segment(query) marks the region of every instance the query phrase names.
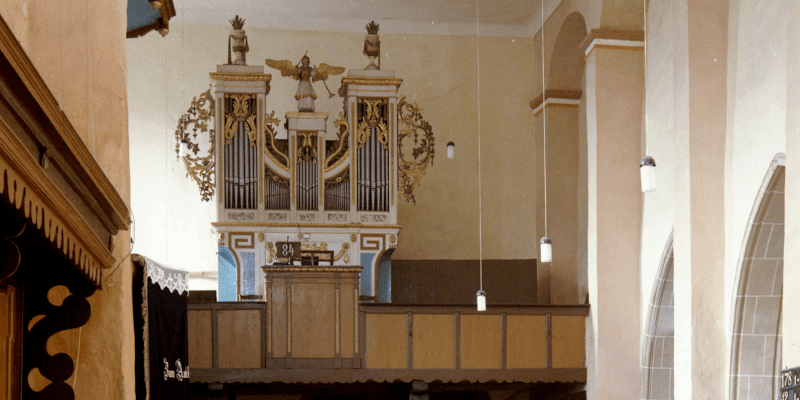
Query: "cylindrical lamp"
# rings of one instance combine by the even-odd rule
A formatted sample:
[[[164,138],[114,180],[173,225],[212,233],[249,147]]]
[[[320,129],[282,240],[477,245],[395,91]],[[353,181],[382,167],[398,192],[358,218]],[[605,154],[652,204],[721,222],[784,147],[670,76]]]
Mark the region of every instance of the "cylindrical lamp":
[[[552,262],[552,244],[550,238],[544,235],[540,241],[540,262]]]
[[[655,191],[655,171],[656,163],[654,159],[650,156],[646,156],[640,160],[640,168],[642,191],[644,193]]]
[[[485,293],[482,289],[477,292],[477,311],[486,311],[486,304]]]
[[[453,142],[451,140],[447,145],[447,158],[449,159],[453,159],[454,157],[454,149],[455,147]]]
[[[179,155],[180,157],[184,157],[189,155],[189,147],[188,142],[184,139],[183,138],[180,142],[179,149]]]

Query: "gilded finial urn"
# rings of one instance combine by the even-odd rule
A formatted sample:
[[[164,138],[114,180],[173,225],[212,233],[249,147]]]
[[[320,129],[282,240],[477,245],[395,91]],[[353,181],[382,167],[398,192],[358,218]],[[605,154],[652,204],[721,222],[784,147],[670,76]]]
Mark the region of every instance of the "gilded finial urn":
[[[365,38],[363,54],[369,56],[370,64],[365,68],[368,70],[376,70],[380,69],[380,65],[375,63],[375,59],[380,56],[380,39],[378,34],[379,24],[377,24],[372,20],[366,27],[368,33]]]
[[[246,32],[242,29],[244,24],[245,20],[236,15],[234,19],[229,20],[233,28],[230,33],[229,38],[233,42],[229,44],[229,58],[228,63],[238,65],[246,65],[246,54],[249,50],[249,46],[247,40]],[[230,51],[232,50],[233,54],[233,60],[231,60]]]

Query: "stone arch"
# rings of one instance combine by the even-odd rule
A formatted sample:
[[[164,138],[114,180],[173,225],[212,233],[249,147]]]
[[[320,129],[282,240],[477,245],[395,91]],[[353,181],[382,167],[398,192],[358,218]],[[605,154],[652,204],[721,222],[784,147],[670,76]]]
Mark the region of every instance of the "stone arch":
[[[674,266],[672,233],[671,233],[663,253],[658,273],[655,280],[650,303],[647,323],[645,327],[644,344],[642,353],[640,398],[650,400],[669,400],[674,399],[674,366],[673,362],[674,346],[674,307],[673,274]]]
[[[773,160],[757,195],[747,228],[740,256],[735,287],[730,376],[730,399],[735,400],[764,400],[777,398],[781,356],[781,313],[783,274],[784,224],[784,192],[785,160],[783,154],[778,154]]]
[[[581,90],[585,65],[585,54],[581,47],[582,42],[587,34],[586,24],[582,15],[576,11],[568,15],[562,23],[554,44],[547,81],[548,87],[558,90],[572,90],[577,91]]]

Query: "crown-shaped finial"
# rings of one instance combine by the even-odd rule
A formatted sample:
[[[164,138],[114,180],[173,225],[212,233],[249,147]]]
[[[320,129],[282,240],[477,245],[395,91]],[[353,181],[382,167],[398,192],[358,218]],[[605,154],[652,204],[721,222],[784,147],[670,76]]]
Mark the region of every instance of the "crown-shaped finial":
[[[243,27],[245,20],[236,15],[235,18],[229,20],[234,30],[241,30]]]
[[[366,28],[369,35],[377,35],[378,33],[379,28],[379,24],[377,24],[373,21],[370,22],[370,23],[366,25]]]

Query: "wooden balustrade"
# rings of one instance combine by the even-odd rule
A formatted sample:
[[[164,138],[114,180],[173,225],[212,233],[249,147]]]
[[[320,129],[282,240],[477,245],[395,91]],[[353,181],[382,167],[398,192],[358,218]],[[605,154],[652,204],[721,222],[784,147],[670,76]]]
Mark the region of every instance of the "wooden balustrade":
[[[265,302],[225,303],[189,303],[189,325],[191,380],[199,382],[344,382],[433,380],[483,382],[494,380],[500,382],[585,382],[585,321],[589,306],[490,306],[486,312],[477,312],[473,306],[367,304],[343,304],[341,296],[335,301],[335,292],[317,298],[317,313],[288,315],[292,308],[301,309],[314,306],[282,293],[277,301],[273,292],[273,309]],[[276,351],[278,337],[291,351]],[[351,316],[343,323],[343,316],[349,310],[357,311],[358,319]],[[286,310],[284,320],[275,316],[276,309]],[[296,291],[301,289],[295,276],[292,285]],[[317,276],[316,285],[327,279]],[[344,349],[343,340],[352,342]]]

